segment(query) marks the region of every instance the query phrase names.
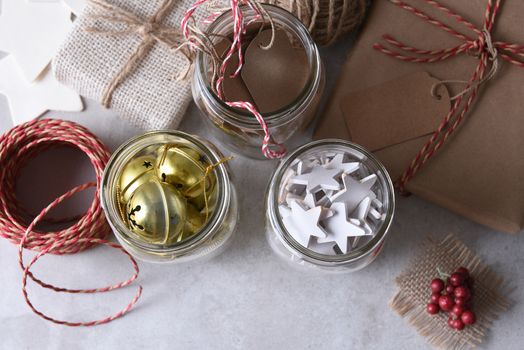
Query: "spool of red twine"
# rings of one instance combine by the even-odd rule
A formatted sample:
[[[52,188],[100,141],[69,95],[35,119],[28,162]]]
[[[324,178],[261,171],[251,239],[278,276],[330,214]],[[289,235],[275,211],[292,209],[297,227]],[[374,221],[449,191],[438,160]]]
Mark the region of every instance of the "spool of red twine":
[[[86,322],[72,322],[56,319],[46,315],[34,307],[29,298],[26,288],[28,277],[42,287],[58,292],[91,294],[105,292],[121,288],[130,284],[138,277],[139,269],[135,260],[119,245],[105,239],[111,231],[106,221],[100,202],[99,191],[103,172],[109,158],[110,153],[98,138],[82,126],[68,121],[49,119],[36,119],[12,129],[0,137],[0,236],[19,246],[19,264],[23,271],[22,282],[22,292],[26,302],[33,312],[51,322],[68,326],[90,326],[107,323],[124,315],[133,307],[140,297],[142,290],[140,285],[130,303],[117,313],[102,319]],[[34,217],[30,217],[16,198],[15,191],[16,181],[21,170],[30,159],[41,152],[54,146],[71,146],[77,148],[86,154],[95,170],[97,181],[78,186],[60,196]],[[125,281],[106,287],[91,289],[67,289],[48,284],[36,278],[29,270],[39,258],[47,254],[73,254],[98,244],[109,246],[119,250],[128,256],[134,269],[134,274]],[[92,187],[96,187],[95,197],[87,212],[70,227],[56,231],[44,232],[35,229],[36,225],[43,220],[46,214],[62,202],[79,192]],[[30,249],[38,252],[26,266],[23,262],[23,249]]]

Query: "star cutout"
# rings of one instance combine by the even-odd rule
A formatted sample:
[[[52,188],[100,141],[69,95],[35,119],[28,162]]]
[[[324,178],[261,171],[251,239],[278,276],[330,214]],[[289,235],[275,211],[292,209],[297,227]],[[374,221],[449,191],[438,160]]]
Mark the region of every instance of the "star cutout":
[[[353,212],[364,198],[368,196],[372,196],[375,197],[375,195],[371,190],[377,179],[377,175],[372,174],[360,180],[355,179],[349,175],[344,174],[342,177],[344,188],[338,192],[334,194],[331,198],[331,203],[338,203],[342,202],[345,203],[349,212]]]
[[[339,176],[343,171],[339,169],[327,169],[319,166],[314,168],[308,173],[295,176],[290,181],[295,184],[306,185],[306,191],[314,192],[319,189],[335,190],[339,190],[341,186],[340,185],[339,181],[335,180],[335,177]]]
[[[322,207],[317,207],[307,210],[295,201],[290,204],[291,211],[291,215],[287,216],[282,219],[286,229],[295,240],[304,247],[308,247],[311,236],[320,237],[326,237],[326,233],[318,224],[322,211]]]
[[[143,166],[147,169],[149,169],[149,167],[152,167],[152,163],[149,161],[144,161]]]
[[[62,0],[62,1],[71,11],[71,12],[77,16],[79,16],[86,6],[86,0]]]
[[[343,254],[348,253],[348,237],[353,237],[366,235],[364,229],[359,226],[358,220],[347,218],[347,209],[345,203],[334,203],[330,209],[334,212],[333,216],[323,221],[327,232],[328,233],[326,237],[316,239],[320,243],[335,242]]]
[[[12,118],[15,125],[31,120],[51,109],[65,111],[82,111],[83,105],[80,96],[70,89],[57,81],[48,67],[43,73],[42,77],[33,83],[27,82],[18,70],[13,56],[10,55],[0,61],[0,93],[5,94],[8,100],[9,105]]]
[[[354,172],[359,169],[361,163],[357,162],[347,162],[345,163],[343,162],[344,158],[344,154],[342,153],[337,153],[330,162],[325,165],[326,169],[340,169],[344,171],[344,173],[349,174]]]
[[[29,2],[25,0],[1,0],[1,6],[2,10],[0,16],[0,51],[4,51],[13,55],[26,80],[32,82],[39,76],[49,63],[68,33],[72,25],[70,18],[70,13],[62,3],[49,3]]]

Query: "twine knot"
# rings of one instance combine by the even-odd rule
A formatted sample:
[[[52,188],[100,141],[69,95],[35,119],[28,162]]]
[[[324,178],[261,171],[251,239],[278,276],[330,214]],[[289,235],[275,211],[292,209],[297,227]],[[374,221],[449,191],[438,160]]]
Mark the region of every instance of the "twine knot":
[[[157,31],[158,30],[158,26],[156,23],[150,22],[149,21],[140,25],[137,29],[137,33],[141,35],[142,37],[146,37],[151,35]]]
[[[498,55],[498,51],[493,42],[492,36],[488,29],[484,28],[480,31],[479,37],[472,43],[472,49],[476,51],[475,56],[479,57],[484,52],[488,53],[490,61],[495,61]]]

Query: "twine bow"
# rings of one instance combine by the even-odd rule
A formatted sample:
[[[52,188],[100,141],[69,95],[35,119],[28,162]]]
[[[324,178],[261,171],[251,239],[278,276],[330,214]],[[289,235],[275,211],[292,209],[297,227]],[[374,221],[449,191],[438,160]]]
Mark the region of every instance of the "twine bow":
[[[493,29],[496,17],[501,5],[501,0],[489,0],[485,11],[483,27],[479,28],[459,15],[435,0],[423,0],[428,4],[437,9],[440,13],[448,16],[474,33],[475,36],[461,33],[441,21],[410,5],[403,1],[397,0],[388,0],[395,5],[414,14],[420,18],[462,41],[461,44],[453,47],[435,50],[423,50],[412,47],[401,42],[386,34],[382,37],[390,48],[378,43],[374,44],[372,48],[402,61],[418,63],[432,63],[446,60],[461,54],[472,54],[478,57],[478,63],[470,81],[452,80],[442,81],[441,83],[456,83],[465,84],[464,90],[458,94],[452,97],[453,104],[450,110],[437,129],[417,154],[395,185],[403,192],[407,183],[426,162],[439,150],[457,128],[476,99],[480,86],[495,76],[498,70],[500,58],[501,59],[524,69],[524,45],[512,44],[493,39]],[[436,86],[432,87],[433,94]]]
[[[95,20],[103,20],[115,24],[124,24],[126,29],[100,29],[92,27],[85,28],[87,32],[111,36],[126,36],[136,34],[141,36],[142,42],[137,46],[125,65],[124,65],[106,86],[103,92],[101,102],[104,107],[109,108],[113,94],[116,89],[137,67],[157,42],[162,44],[175,52],[179,52],[187,59],[188,63],[186,69],[177,76],[176,79],[185,79],[190,71],[193,59],[193,53],[188,50],[184,50],[185,46],[182,34],[178,28],[170,27],[161,24],[171,12],[176,0],[164,0],[156,12],[149,18],[145,20],[122,8],[109,3],[105,0],[88,0],[89,4],[99,11],[93,14],[86,14],[86,16]]]

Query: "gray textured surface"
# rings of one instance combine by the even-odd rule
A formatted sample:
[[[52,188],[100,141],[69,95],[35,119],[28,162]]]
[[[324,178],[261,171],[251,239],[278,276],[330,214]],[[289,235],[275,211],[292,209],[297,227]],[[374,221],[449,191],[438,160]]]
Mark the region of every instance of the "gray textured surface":
[[[230,248],[223,254],[213,260],[182,265],[158,265],[142,263],[139,282],[144,288],[143,296],[136,309],[122,319],[103,326],[76,329],[54,325],[37,318],[26,306],[20,291],[21,272],[17,263],[17,248],[4,240],[0,240],[0,349],[111,349],[115,348],[144,349],[412,349],[428,348],[427,344],[407,322],[391,311],[387,304],[396,290],[393,279],[406,265],[420,242],[429,234],[439,238],[453,232],[480,255],[495,271],[509,279],[518,287],[512,296],[516,303],[494,326],[482,348],[497,349],[522,349],[520,342],[524,309],[524,259],[521,254],[524,247],[522,236],[499,233],[475,224],[415,197],[399,198],[395,222],[384,250],[374,263],[362,271],[348,275],[311,275],[293,269],[273,255],[265,241],[263,198],[268,179],[275,163],[250,160],[239,156],[231,163],[240,200],[241,218],[236,235]],[[115,282],[131,273],[126,259],[108,248],[96,248],[74,256],[44,257],[35,268],[36,274],[45,280],[69,287],[93,287]],[[54,316],[75,320],[85,320],[104,316],[124,306],[135,292],[133,287],[103,295],[73,296],[48,293],[30,285],[29,292],[38,307]],[[49,116],[75,120],[88,127],[113,149],[127,138],[140,132],[89,101],[87,110],[82,113],[48,113]],[[330,80],[336,73],[343,60],[345,48],[350,46],[349,41],[323,53]],[[182,124],[181,129],[202,135],[200,115],[193,105]],[[0,95],[0,132],[9,128],[7,105]],[[79,180],[84,174],[72,173],[68,178]]]

